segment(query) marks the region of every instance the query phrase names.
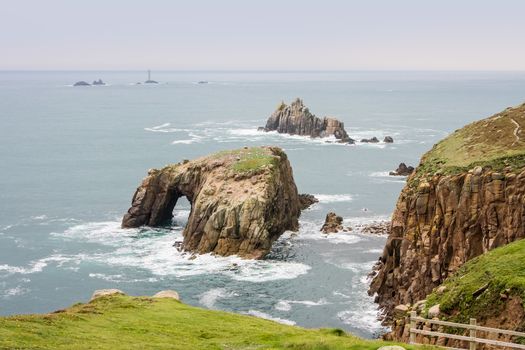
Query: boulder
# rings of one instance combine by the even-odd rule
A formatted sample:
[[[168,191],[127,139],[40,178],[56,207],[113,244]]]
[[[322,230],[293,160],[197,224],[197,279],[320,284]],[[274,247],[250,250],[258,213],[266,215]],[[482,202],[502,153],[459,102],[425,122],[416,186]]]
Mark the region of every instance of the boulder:
[[[93,85],[107,85],[101,80],[103,79],[98,79],[100,80],[94,80],[92,84]]]
[[[90,86],[90,84],[84,81],[80,81],[76,82],[73,86]]]
[[[440,306],[441,305],[437,304],[433,306],[428,310],[428,317],[431,318],[438,317],[440,313]]]
[[[390,136],[385,136],[383,142],[386,143],[393,143],[394,141],[392,137]]]
[[[397,305],[394,309],[394,317],[397,318],[405,317],[409,310],[409,308],[408,306],[404,304],[399,304],[401,305]]]
[[[407,176],[413,173],[415,169],[411,166],[408,166],[404,163],[400,163],[398,167],[395,171],[390,172],[389,175],[394,176]]]
[[[131,206],[122,221],[122,228],[131,228],[143,226],[161,226],[171,224],[174,209],[179,197],[186,197],[191,203],[191,210],[183,235],[182,249],[196,253],[213,253],[225,256],[235,254],[245,258],[263,258],[270,250],[273,242],[285,231],[298,229],[298,219],[300,212],[314,201],[313,196],[300,196],[297,191],[290,164],[286,155],[279,147],[255,147],[222,152],[194,160],[166,166],[162,169],[151,169],[134,194]]]
[[[360,233],[367,234],[381,235],[385,235],[390,233],[391,222],[389,221],[374,221],[374,222],[363,224],[359,224],[354,226]]]
[[[343,218],[335,213],[331,212],[326,215],[326,217],[325,222],[321,229],[322,232],[327,233],[336,233],[342,230],[343,230],[343,225],[342,227],[343,219]]]
[[[302,100],[298,98],[289,105],[287,105],[283,102],[279,105],[277,109],[268,119],[266,125],[263,130],[268,131],[276,131],[279,133],[284,133],[294,135],[309,136],[313,138],[334,136],[340,143],[354,143],[354,140],[349,137],[344,128],[344,123],[335,118],[330,117],[318,118],[305,107]]]
[[[91,297],[90,301],[100,297],[114,295],[124,295],[126,294],[122,291],[118,289],[103,289],[99,290],[95,290]]]
[[[172,290],[164,290],[157,293],[152,297],[155,298],[171,298],[180,301],[180,299],[179,295],[176,291]]]

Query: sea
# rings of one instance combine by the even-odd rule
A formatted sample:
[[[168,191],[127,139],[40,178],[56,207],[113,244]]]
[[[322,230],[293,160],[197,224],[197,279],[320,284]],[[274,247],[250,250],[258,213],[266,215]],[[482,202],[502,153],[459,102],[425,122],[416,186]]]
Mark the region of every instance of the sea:
[[[359,226],[389,219],[406,178],[387,175],[402,162],[416,167],[421,156],[443,137],[466,124],[525,101],[525,72],[472,72],[368,71],[364,72],[210,71],[154,71],[151,76],[160,84],[136,84],[147,79],[146,71],[1,71],[0,76],[0,315],[46,313],[88,300],[95,289],[118,288],[131,295],[151,295],[165,289],[177,290],[185,303],[209,309],[225,310],[310,328],[336,327],[370,339],[385,331],[378,320],[379,311],[367,291],[370,271],[382,252],[386,237],[361,233]],[[178,251],[174,244],[182,239],[181,233],[189,213],[189,202],[180,200],[175,208],[172,227],[158,228],[120,229],[120,222],[131,203],[132,195],[149,169],[224,150],[269,144],[283,148],[289,157],[299,192],[314,194],[320,202],[302,213],[299,232],[285,232],[266,259],[257,261],[207,255],[191,259],[191,254]],[[344,121],[347,132],[353,139],[392,136],[395,143],[343,145],[320,139],[257,131],[281,102],[289,103],[298,96],[317,117],[332,116]],[[327,212],[335,211],[353,231],[326,235],[319,232]],[[104,79],[106,86],[72,87],[75,81]]]

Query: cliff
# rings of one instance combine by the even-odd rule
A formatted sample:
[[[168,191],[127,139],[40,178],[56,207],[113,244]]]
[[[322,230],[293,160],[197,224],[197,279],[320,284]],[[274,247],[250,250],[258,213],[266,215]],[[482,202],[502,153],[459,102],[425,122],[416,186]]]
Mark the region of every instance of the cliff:
[[[445,280],[443,284],[427,296],[427,300],[420,301],[412,310],[424,317],[438,316],[442,320],[468,324],[471,317],[476,319],[477,325],[522,332],[525,328],[525,240],[520,240],[491,251],[469,261],[450,277]],[[393,338],[407,342],[409,338],[409,321],[407,316],[402,314],[395,321]],[[468,344],[462,341],[440,338],[433,338],[428,342],[438,345],[459,348],[468,348]],[[479,335],[488,339],[512,342],[523,343],[523,339],[513,336],[504,336],[478,331]],[[477,349],[488,349],[493,347],[479,344]],[[425,340],[422,335],[418,340],[422,344]],[[434,330],[441,331],[440,327],[433,325]],[[466,330],[464,335],[468,335]]]
[[[134,194],[131,207],[123,218],[122,228],[138,227],[143,225],[156,226],[169,224],[173,216],[172,212],[179,198],[185,195],[191,204],[191,210],[186,227],[183,232],[184,239],[182,245],[185,250],[201,253],[213,252],[220,255],[237,255],[248,258],[262,258],[269,252],[272,244],[285,230],[297,230],[300,211],[312,203],[312,198],[298,195],[290,164],[285,153],[281,149],[274,147],[257,147],[222,152],[206,157],[167,166],[162,169],[152,169]]]
[[[342,143],[354,143],[354,140],[349,137],[344,128],[344,123],[334,118],[325,117],[321,119],[310,113],[309,109],[305,107],[302,100],[298,98],[289,105],[281,103],[277,109],[269,118],[264,129],[266,131],[276,131],[280,133],[285,133],[295,135],[309,136],[314,138],[319,137],[324,137],[333,136]]]
[[[306,329],[246,315],[241,315],[228,312],[204,309],[184,304],[173,298],[157,297],[134,297],[117,293],[95,298],[87,303],[78,303],[68,308],[47,314],[23,315],[0,317],[0,349],[78,350],[83,349],[117,350],[142,349],[170,349],[174,350],[203,349],[259,349],[263,350],[318,349],[332,350],[351,349],[375,350],[389,342],[365,340],[346,333],[339,329]],[[406,346],[407,349],[421,349],[424,347]]]
[[[525,104],[501,112],[491,117],[468,125],[452,134],[434,146],[432,150],[423,156],[420,164],[408,180],[398,199],[392,218],[391,231],[368,293],[377,293],[376,300],[385,311],[387,320],[391,319],[394,307],[399,304],[412,304],[422,299],[466,262],[492,249],[509,243],[525,236],[525,130]]]

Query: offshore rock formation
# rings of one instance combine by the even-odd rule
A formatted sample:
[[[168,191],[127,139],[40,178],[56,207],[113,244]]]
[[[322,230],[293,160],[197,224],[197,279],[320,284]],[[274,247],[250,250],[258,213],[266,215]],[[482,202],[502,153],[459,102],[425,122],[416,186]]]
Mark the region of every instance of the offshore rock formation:
[[[230,255],[235,254],[247,258],[263,258],[269,251],[272,244],[285,230],[297,230],[300,211],[315,201],[314,197],[298,195],[290,164],[285,153],[277,147],[256,147],[222,152],[203,158],[167,166],[161,170],[155,169],[150,170],[133,197],[132,205],[122,222],[122,228],[138,227],[143,225],[156,226],[169,224],[173,216],[172,212],[179,198],[185,195],[191,203],[191,211],[184,232],[183,249],[199,253],[212,252],[221,255]]]
[[[376,300],[385,311],[387,320],[392,317],[394,307],[400,304],[412,304],[422,299],[467,261],[494,248],[525,237],[525,131],[525,104],[514,108],[509,108],[494,116],[471,124],[455,132],[437,144],[422,159],[415,173],[410,176],[406,185],[400,195],[392,218],[391,231],[382,256],[376,268],[377,274],[371,283],[369,294],[377,293]]]
[[[389,172],[389,175],[394,176],[407,176],[414,172],[415,169],[411,166],[408,166],[404,163],[400,163],[397,169],[394,171]]]
[[[334,136],[340,143],[354,143],[355,141],[349,137],[344,128],[344,123],[334,118],[325,117],[321,119],[310,113],[309,109],[305,107],[302,100],[298,98],[290,104],[292,105],[286,105],[283,101],[279,106],[275,112],[268,119],[265,127],[260,129],[266,131],[276,131],[280,133],[285,133],[295,135],[309,136],[313,138]]]
[[[325,222],[320,230],[324,233],[336,233],[342,230],[343,230],[343,218],[335,213],[334,212],[330,212],[326,215]]]

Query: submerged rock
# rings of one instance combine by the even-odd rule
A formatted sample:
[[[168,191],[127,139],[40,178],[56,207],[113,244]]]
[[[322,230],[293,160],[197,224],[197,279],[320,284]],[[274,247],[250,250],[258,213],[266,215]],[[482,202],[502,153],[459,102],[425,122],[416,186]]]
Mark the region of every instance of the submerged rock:
[[[413,173],[415,169],[411,166],[408,166],[404,163],[400,163],[398,167],[395,171],[391,171],[389,174],[389,175],[394,176],[407,176]]]
[[[325,233],[336,233],[344,229],[342,225],[343,221],[342,217],[333,212],[329,212],[326,216],[324,225],[322,226],[321,231]]]
[[[300,211],[313,202],[311,196],[300,196],[297,192],[290,164],[285,153],[278,147],[256,147],[222,152],[195,160],[150,170],[133,197],[132,205],[122,222],[122,228],[138,227],[143,225],[156,226],[169,224],[173,216],[172,212],[179,198],[185,196],[191,203],[191,211],[183,235],[182,249],[198,253],[212,252],[221,255],[230,255],[235,254],[247,258],[262,258],[270,251],[272,243],[286,230],[297,230]]]
[[[366,143],[379,143],[379,139],[376,138],[378,137],[373,137],[369,139],[361,139],[361,141],[359,142]]]
[[[80,81],[76,82],[73,86],[91,86],[90,84],[84,81]]]
[[[326,117],[321,119],[310,113],[309,109],[305,107],[302,100],[298,98],[289,105],[282,102],[274,113],[268,119],[263,131],[275,131],[288,134],[295,135],[309,136],[313,138],[334,136],[340,143],[354,143],[354,140],[349,137],[344,128],[344,123],[334,118]]]
[[[382,141],[385,143],[393,143],[394,141],[392,137],[390,136],[385,136],[384,140]]]

